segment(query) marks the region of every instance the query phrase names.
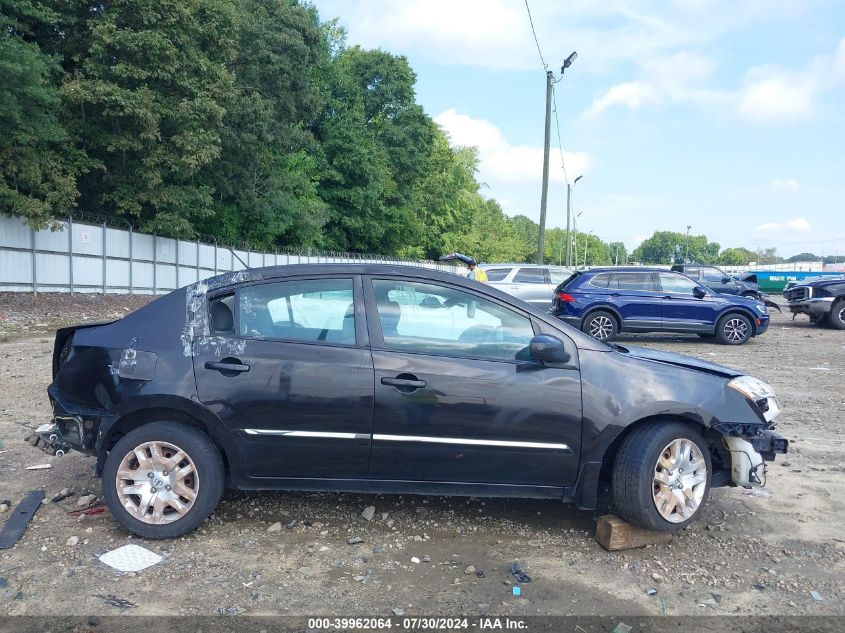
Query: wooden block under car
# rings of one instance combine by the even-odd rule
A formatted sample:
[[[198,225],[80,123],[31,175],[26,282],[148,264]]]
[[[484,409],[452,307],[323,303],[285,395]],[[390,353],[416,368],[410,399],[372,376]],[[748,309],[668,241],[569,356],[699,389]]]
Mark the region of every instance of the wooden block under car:
[[[672,533],[655,531],[650,530],[631,525],[615,515],[603,515],[598,519],[596,531],[596,539],[602,547],[609,551],[614,551],[640,547],[647,545],[666,544],[671,542],[673,537]]]

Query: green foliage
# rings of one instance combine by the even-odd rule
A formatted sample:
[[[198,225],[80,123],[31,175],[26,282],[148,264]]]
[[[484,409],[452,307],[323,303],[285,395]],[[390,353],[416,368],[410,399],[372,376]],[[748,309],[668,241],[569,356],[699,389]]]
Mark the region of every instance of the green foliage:
[[[757,251],[755,258],[758,264],[766,264],[783,263],[783,258],[777,255],[776,248],[773,247],[764,249],[760,247]]]
[[[812,262],[821,261],[821,257],[809,252],[805,252],[792,256],[785,260],[790,263],[799,262]]]
[[[631,253],[632,259],[643,264],[663,264],[682,263],[685,258],[690,262],[705,264],[716,264],[719,259],[719,244],[708,241],[705,235],[691,235],[687,238],[686,234],[668,231],[657,231]]]
[[[78,195],[74,178],[85,165],[82,155],[68,147],[68,135],[59,120],[60,102],[57,82],[61,71],[55,59],[45,53],[31,39],[33,25],[52,20],[53,14],[31,2],[4,0],[0,6],[0,114],[0,211],[24,217],[34,228],[49,225],[51,219],[73,205]]]
[[[726,265],[746,265],[753,261],[756,261],[756,253],[744,248],[726,248],[720,255],[718,263]]]

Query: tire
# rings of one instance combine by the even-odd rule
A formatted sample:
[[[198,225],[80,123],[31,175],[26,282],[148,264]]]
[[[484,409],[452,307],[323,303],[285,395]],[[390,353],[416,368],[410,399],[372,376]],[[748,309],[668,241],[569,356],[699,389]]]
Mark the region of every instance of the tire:
[[[582,324],[581,330],[600,341],[610,341],[618,334],[619,328],[615,317],[612,313],[602,310],[597,310],[586,317]]]
[[[832,328],[840,330],[845,330],[845,298],[834,301],[828,317],[828,323]]]
[[[103,497],[112,515],[126,529],[142,537],[154,539],[174,538],[189,532],[197,527],[214,511],[224,491],[224,464],[219,450],[205,433],[177,422],[157,421],[132,430],[117,442],[106,459],[102,477]],[[168,473],[166,458],[173,457],[177,449],[185,456]],[[125,473],[138,472],[137,478],[124,477],[118,490],[118,471]],[[144,465],[138,460],[136,448],[146,456]],[[141,494],[127,494],[129,488],[136,488]],[[152,514],[154,508],[159,516]]]
[[[730,345],[741,345],[747,342],[753,336],[753,330],[751,320],[742,313],[734,312],[725,315],[719,319],[716,327],[715,336],[721,344]]]
[[[710,489],[712,465],[708,446],[700,434],[692,425],[678,422],[652,422],[635,428],[624,440],[615,458],[611,484],[614,507],[617,514],[628,522],[641,527],[664,532],[682,530],[698,517],[706,503]],[[684,462],[688,471],[686,475],[673,471],[673,477],[662,476],[670,481],[673,488],[656,481],[656,476],[668,471],[662,467],[658,472],[659,461],[672,446],[690,446],[693,463],[703,461],[689,474],[690,462]],[[689,494],[693,496],[683,504],[671,505],[681,499],[687,499],[686,490],[675,489],[679,477],[682,484],[689,487]],[[658,501],[663,502],[663,513],[658,508]]]

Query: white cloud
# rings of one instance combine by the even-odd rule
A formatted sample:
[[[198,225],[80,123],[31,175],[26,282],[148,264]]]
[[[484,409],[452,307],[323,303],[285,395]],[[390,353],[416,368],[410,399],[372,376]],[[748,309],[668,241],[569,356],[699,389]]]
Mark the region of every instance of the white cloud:
[[[779,192],[789,192],[798,190],[800,185],[798,181],[794,179],[779,179],[778,178],[770,180],[769,185],[772,190]]]
[[[453,145],[478,148],[480,163],[479,168],[481,181],[489,184],[498,183],[516,184],[523,183],[539,183],[542,178],[543,150],[542,146],[514,145],[507,141],[499,128],[491,122],[481,119],[475,119],[450,108],[433,118],[449,136]],[[564,161],[571,177],[587,173],[593,162],[592,156],[584,152],[575,152],[564,150]],[[550,157],[549,177],[551,182],[565,182],[563,171],[560,167],[560,155],[558,149],[553,147]]]
[[[802,217],[798,217],[780,222],[764,223],[755,227],[752,232],[753,237],[774,239],[777,238],[787,238],[797,233],[802,234],[810,232],[812,228],[808,220]]]
[[[760,121],[769,121],[783,119],[794,119],[808,116],[813,112],[815,99],[818,88],[817,78],[805,72],[772,66],[759,66],[748,70],[738,97],[737,112],[744,118]]]

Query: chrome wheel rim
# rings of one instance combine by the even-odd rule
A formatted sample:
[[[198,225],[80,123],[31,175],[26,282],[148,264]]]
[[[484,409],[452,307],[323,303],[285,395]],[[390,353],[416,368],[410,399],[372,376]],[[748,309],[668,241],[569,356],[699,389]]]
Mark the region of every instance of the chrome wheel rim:
[[[843,307],[838,313],[838,318],[840,322],[845,323],[845,307]]]
[[[188,454],[177,446],[167,442],[153,441],[141,444],[125,455],[118,468],[115,485],[119,500],[128,513],[144,523],[158,525],[174,522],[188,513],[195,503],[199,488],[199,480],[195,465]]]
[[[654,469],[653,482],[653,499],[660,516],[671,523],[681,523],[692,517],[698,510],[703,499],[707,483],[707,471],[705,459],[697,445],[689,439],[679,438],[667,444],[661,452]]]
[[[613,333],[613,324],[610,318],[605,316],[597,316],[590,321],[589,331],[590,335],[597,339],[602,340],[606,339]]]
[[[724,332],[727,339],[734,342],[742,341],[746,338],[748,331],[748,324],[742,319],[736,318],[732,318],[725,323]]]

